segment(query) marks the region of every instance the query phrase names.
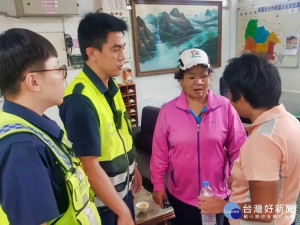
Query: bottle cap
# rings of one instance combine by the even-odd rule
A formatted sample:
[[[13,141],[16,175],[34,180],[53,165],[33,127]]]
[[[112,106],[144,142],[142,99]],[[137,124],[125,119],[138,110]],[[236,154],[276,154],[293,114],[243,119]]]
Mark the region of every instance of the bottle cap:
[[[209,186],[209,181],[203,181],[202,184],[204,187],[207,186]]]

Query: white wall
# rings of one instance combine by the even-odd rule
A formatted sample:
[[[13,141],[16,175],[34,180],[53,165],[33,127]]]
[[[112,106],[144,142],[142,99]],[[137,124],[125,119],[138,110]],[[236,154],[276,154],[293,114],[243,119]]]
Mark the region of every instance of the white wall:
[[[147,105],[159,106],[175,97],[179,95],[181,89],[175,79],[173,74],[164,74],[166,75],[161,75],[138,77],[134,77],[134,82],[136,83],[139,120],[140,123],[142,108]],[[19,19],[0,16],[0,32],[13,27],[20,27],[30,29],[37,32],[65,32],[69,34],[74,38],[77,38],[77,27],[81,16],[60,18],[21,18]],[[238,4],[237,0],[231,0],[229,3],[229,9],[223,9],[222,22],[222,56],[221,67],[213,70],[214,72],[211,83],[211,88],[215,93],[219,93],[219,79],[229,59],[235,56],[236,23],[237,8]],[[283,83],[283,89],[291,89],[296,85],[300,86],[298,82],[299,67],[295,69],[280,69],[280,72],[288,75],[288,79],[282,79]],[[94,12],[101,7],[99,3],[101,1],[91,0],[79,0],[79,9],[80,15],[90,11]],[[54,107],[47,111],[47,113],[50,117],[61,123],[57,112],[57,108]],[[79,70],[69,70],[68,81],[72,80]],[[134,58],[129,63],[134,73]],[[79,49],[74,49],[75,53],[79,53]],[[117,80],[122,81],[122,77],[118,77]],[[132,35],[130,32],[131,44],[132,42]],[[133,57],[134,56],[132,47],[131,52]],[[0,101],[0,108],[2,107],[2,103]],[[290,104],[292,109],[294,104]],[[297,79],[297,83],[293,81]]]
[[[77,38],[77,27],[82,15],[87,12],[91,11],[95,11],[100,8],[98,1],[90,0],[78,0],[80,5],[79,10],[80,16],[67,17],[63,18],[57,17],[25,17],[19,18],[11,17],[7,17],[0,14],[0,33],[8,29],[13,28],[22,28],[29,29],[36,32],[41,33],[66,33],[71,35],[72,37]],[[58,124],[62,124],[58,114],[58,110],[56,106],[47,110],[46,113],[49,117],[55,120]],[[12,11],[12,7],[7,7],[15,4],[10,0],[1,0],[0,8],[0,12]],[[70,82],[80,70],[76,70],[68,67],[68,77],[67,82]],[[0,110],[3,104],[3,99],[0,99]],[[74,49],[73,53],[79,53],[79,49]],[[65,49],[64,50],[64,54],[66,54]]]
[[[160,106],[177,96],[178,96],[181,90],[180,86],[174,78],[174,74],[166,74],[164,75],[160,75],[141,77],[134,77],[134,81],[136,84],[139,119],[140,121],[141,117],[142,108],[147,105]],[[43,18],[19,18],[21,19],[0,16],[0,32],[13,27],[20,27],[30,29],[37,32],[64,32],[70,34],[73,38],[77,38],[77,27],[81,16],[75,17],[55,18],[51,18],[47,17]],[[214,92],[218,93],[218,82],[227,60],[231,55],[229,40],[231,40],[231,33],[230,28],[231,15],[229,10],[223,10],[222,41],[222,67],[215,70],[214,75],[212,79],[211,88]],[[101,1],[91,0],[79,0],[79,11],[80,15],[90,11],[94,12],[101,7],[99,3]],[[61,123],[57,111],[57,107],[53,107],[45,113],[60,123]],[[69,83],[78,72],[78,70],[69,70],[68,81]],[[134,58],[129,63],[135,75],[134,64]],[[133,49],[131,47],[131,55],[134,56]],[[130,38],[132,44],[132,34],[130,31]],[[75,49],[75,53],[79,53],[79,49]],[[118,81],[122,82],[122,78],[117,78]],[[2,107],[2,103],[0,101],[0,107]],[[131,18],[130,23],[131,25]]]
[[[134,82],[136,83],[139,119],[141,119],[142,108],[147,105],[160,106],[177,96],[178,96],[181,90],[180,86],[174,78],[174,74],[166,74],[164,75],[160,75],[141,77],[134,77]],[[0,32],[13,27],[20,27],[30,29],[37,32],[64,32],[70,34],[73,38],[76,37],[77,27],[80,17],[50,18],[21,18],[19,19],[0,16]],[[218,82],[225,65],[227,61],[234,51],[230,52],[230,44],[228,44],[232,37],[231,38],[232,31],[230,26],[232,18],[229,10],[223,10],[222,39],[222,67],[215,70],[214,75],[212,79],[211,88],[214,92],[219,93],[218,86]],[[101,7],[97,1],[90,0],[83,2],[79,2],[79,11],[81,15],[90,11],[95,11]],[[57,111],[57,107],[53,107],[45,113],[60,123],[61,123]],[[69,70],[68,82],[73,79],[79,70]],[[134,62],[134,58],[129,63],[135,75]],[[75,49],[75,53],[79,53],[79,49]],[[122,78],[117,78],[118,81],[122,82]],[[130,32],[130,38],[132,43],[132,35]],[[134,57],[133,48],[131,48],[132,54]],[[1,101],[0,103],[0,107],[2,107]]]

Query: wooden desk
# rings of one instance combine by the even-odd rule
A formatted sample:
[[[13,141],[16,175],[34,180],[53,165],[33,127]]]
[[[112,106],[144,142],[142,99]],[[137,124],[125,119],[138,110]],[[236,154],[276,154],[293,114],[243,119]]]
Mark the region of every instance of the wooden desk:
[[[134,204],[135,204],[141,201],[145,201],[149,203],[149,207],[147,211],[145,212],[140,212],[135,206],[135,212],[136,224],[139,225],[167,225],[167,221],[171,219],[175,218],[175,216],[174,211],[172,207],[169,207],[165,209],[161,209],[160,206],[155,203],[152,198],[152,194],[146,190],[142,188],[142,189],[139,193],[134,195]]]

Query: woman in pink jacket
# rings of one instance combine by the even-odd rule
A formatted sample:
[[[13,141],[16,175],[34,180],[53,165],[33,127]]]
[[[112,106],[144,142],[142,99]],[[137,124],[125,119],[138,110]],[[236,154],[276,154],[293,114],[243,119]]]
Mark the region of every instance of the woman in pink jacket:
[[[173,206],[177,221],[176,225],[184,225],[201,224],[201,216],[198,206],[198,196],[200,192],[202,181],[208,181],[216,196],[227,200],[230,193],[227,187],[227,180],[234,161],[239,156],[239,149],[246,139],[246,135],[243,126],[237,113],[226,98],[215,94],[209,90],[209,86],[211,75],[211,70],[208,56],[203,50],[197,49],[190,49],[185,51],[180,55],[179,62],[179,72],[175,74],[175,79],[177,79],[183,89],[181,95],[167,103],[160,111],[156,125],[153,140],[153,145],[151,162],[152,182],[154,186],[153,197],[154,201],[163,208],[163,200],[169,200]],[[164,183],[164,174],[168,169],[168,189],[166,194]],[[217,220],[218,224],[223,224],[223,214],[217,214]]]

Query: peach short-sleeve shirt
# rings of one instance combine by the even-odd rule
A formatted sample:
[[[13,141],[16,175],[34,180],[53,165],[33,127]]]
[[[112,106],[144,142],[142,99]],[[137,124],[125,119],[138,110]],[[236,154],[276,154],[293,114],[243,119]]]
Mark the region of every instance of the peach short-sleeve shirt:
[[[234,163],[231,175],[233,179],[230,201],[240,203],[250,201],[250,196],[248,186],[248,181],[274,181],[279,180],[280,185],[279,202],[277,206],[262,206],[262,210],[278,210],[276,217],[271,224],[284,225],[288,225],[292,224],[295,218],[296,210],[296,201],[299,195],[300,187],[300,123],[296,118],[286,111],[282,104],[261,114],[250,126],[245,128],[249,135],[248,138],[240,150],[240,154]],[[250,222],[243,220],[231,220],[230,224],[259,224],[254,222]]]

